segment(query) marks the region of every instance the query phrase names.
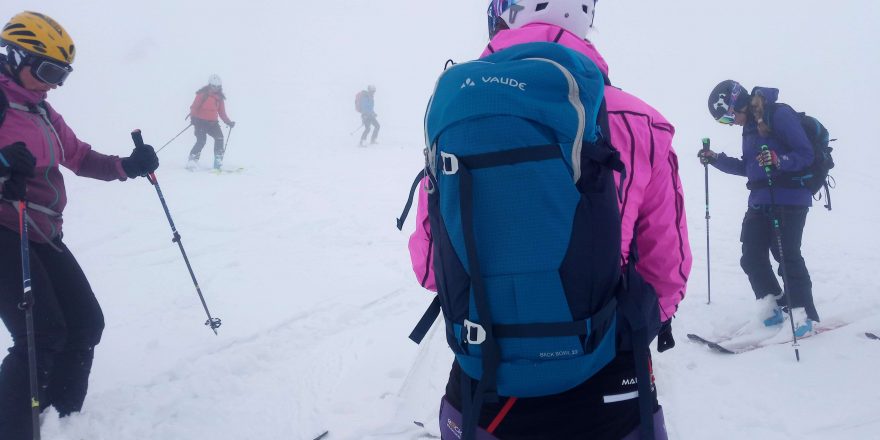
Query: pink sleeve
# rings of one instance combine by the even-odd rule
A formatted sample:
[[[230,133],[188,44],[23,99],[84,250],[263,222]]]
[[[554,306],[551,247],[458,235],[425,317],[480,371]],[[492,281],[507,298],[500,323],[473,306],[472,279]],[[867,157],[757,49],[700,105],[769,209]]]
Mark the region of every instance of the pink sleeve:
[[[231,121],[227,114],[226,115],[225,103],[224,99],[220,98],[219,101],[219,114],[222,119],[227,125],[231,124]]]
[[[677,156],[671,147],[672,133],[661,130],[654,130],[657,146],[669,146],[665,157],[659,156],[652,173],[651,180],[645,189],[644,200],[640,207],[637,228],[637,243],[640,259],[637,265],[637,270],[656,290],[661,310],[661,321],[666,321],[674,315],[679,304],[685,296],[687,280],[691,269],[692,257],[688,240],[687,227],[682,187],[679,175]]]
[[[433,292],[437,291],[436,283],[433,268],[433,245],[430,224],[428,217],[428,205],[427,194],[424,188],[427,177],[419,185],[419,192],[416,223],[416,228],[409,240],[409,248],[413,269],[417,279],[423,287]]]

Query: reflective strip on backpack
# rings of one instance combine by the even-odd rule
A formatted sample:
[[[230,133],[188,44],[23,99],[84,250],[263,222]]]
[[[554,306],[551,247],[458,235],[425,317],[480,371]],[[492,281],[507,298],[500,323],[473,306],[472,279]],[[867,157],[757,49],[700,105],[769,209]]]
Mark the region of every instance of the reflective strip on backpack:
[[[579,181],[581,174],[581,166],[580,159],[586,122],[586,111],[583,104],[580,99],[580,91],[577,82],[571,72],[563,66],[555,61],[543,58],[526,58],[526,60],[532,60],[550,63],[559,69],[567,79],[569,86],[569,100],[577,113],[578,119],[578,127],[572,148],[572,157],[571,159],[575,184]]]

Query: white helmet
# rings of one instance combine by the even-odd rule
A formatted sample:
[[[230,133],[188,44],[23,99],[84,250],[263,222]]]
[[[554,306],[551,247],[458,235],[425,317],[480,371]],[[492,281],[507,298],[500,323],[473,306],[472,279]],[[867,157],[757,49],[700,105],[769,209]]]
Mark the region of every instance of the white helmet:
[[[208,84],[215,87],[220,87],[222,86],[222,82],[220,76],[216,74],[212,74],[209,78]]]
[[[368,85],[367,90],[368,92],[372,93],[376,91],[376,87],[373,85]]]
[[[490,35],[493,15],[503,20],[510,29],[517,29],[531,23],[545,23],[558,26],[565,29],[582,38],[586,37],[587,32],[592,26],[595,14],[595,7],[598,0],[492,0],[489,8],[490,22]]]

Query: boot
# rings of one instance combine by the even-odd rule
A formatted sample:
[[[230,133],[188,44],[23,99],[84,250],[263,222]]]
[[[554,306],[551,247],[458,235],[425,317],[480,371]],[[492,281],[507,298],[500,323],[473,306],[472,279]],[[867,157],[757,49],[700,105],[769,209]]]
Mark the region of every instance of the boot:
[[[187,163],[185,167],[187,170],[192,171],[198,169],[198,157],[194,155],[190,155]]]
[[[770,327],[782,324],[785,320],[782,308],[778,305],[777,300],[781,295],[768,295],[758,300],[758,311],[760,319],[763,319],[763,326]]]

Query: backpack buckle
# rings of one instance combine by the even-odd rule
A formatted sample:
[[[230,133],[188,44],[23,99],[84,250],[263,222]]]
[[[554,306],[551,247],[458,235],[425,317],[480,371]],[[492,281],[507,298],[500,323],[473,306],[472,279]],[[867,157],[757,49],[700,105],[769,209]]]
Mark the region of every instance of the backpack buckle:
[[[465,319],[463,325],[464,331],[465,329],[464,336],[465,342],[470,345],[479,345],[486,341],[486,331],[481,325],[477,324]]]
[[[440,153],[441,158],[441,162],[442,170],[443,174],[448,175],[453,175],[457,173],[459,169],[459,163],[458,158],[454,155],[444,152]]]

